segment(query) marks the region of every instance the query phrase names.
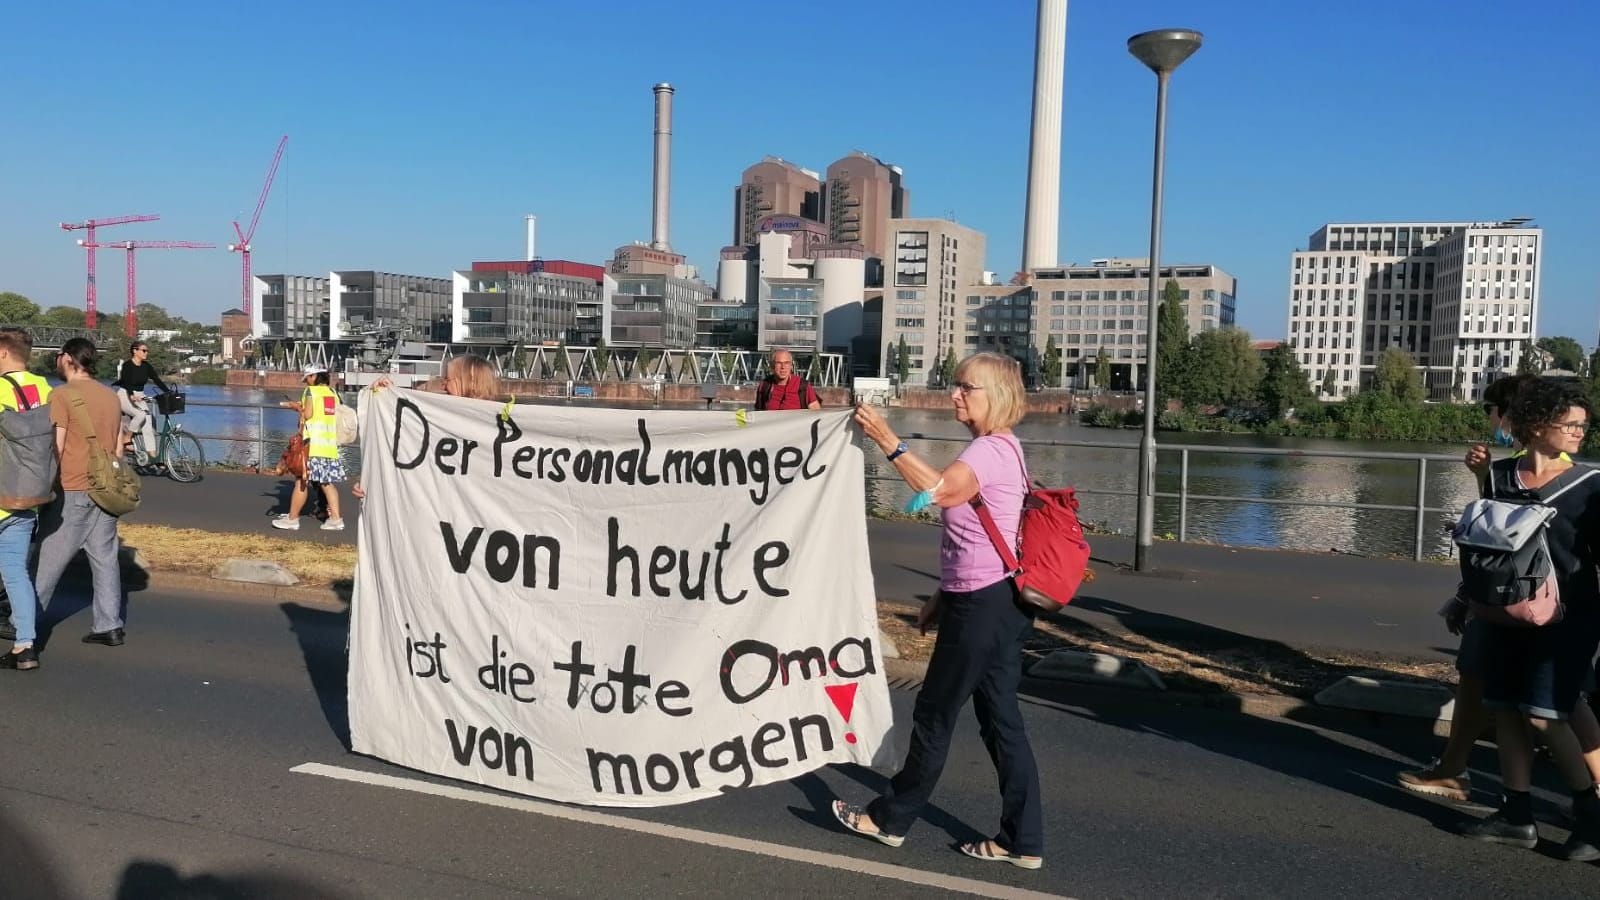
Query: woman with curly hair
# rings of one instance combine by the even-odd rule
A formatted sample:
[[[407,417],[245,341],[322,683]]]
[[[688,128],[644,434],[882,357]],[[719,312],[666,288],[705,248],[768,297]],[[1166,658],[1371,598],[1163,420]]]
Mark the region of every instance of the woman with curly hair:
[[[1483,636],[1484,704],[1494,710],[1504,792],[1499,811],[1465,830],[1470,838],[1532,849],[1539,842],[1529,797],[1535,732],[1548,747],[1572,795],[1574,828],[1562,855],[1572,860],[1600,859],[1600,800],[1589,764],[1600,759],[1600,743],[1588,727],[1580,738],[1570,722],[1591,672],[1600,634],[1600,477],[1572,463],[1590,426],[1591,406],[1581,394],[1554,382],[1540,379],[1524,388],[1513,400],[1509,415],[1512,432],[1527,452],[1491,464],[1487,497],[1514,502],[1547,503],[1555,512],[1545,536],[1565,614],[1559,620],[1537,628],[1488,624]]]

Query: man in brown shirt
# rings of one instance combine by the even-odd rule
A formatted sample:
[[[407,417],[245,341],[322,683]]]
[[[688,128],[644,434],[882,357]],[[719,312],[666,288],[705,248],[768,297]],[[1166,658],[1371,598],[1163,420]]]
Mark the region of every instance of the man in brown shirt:
[[[50,408],[60,460],[61,496],[52,507],[53,515],[47,516],[39,557],[36,586],[41,611],[48,607],[65,568],[80,549],[85,551],[91,565],[93,589],[93,627],[82,641],[116,647],[125,641],[118,554],[117,519],[104,511],[90,497],[88,467],[91,436],[79,416],[73,412],[74,398],[81,397],[94,440],[107,452],[116,455],[121,445],[121,410],[118,395],[92,377],[99,355],[93,343],[81,337],[66,341],[56,359],[57,371],[66,381],[52,393]]]

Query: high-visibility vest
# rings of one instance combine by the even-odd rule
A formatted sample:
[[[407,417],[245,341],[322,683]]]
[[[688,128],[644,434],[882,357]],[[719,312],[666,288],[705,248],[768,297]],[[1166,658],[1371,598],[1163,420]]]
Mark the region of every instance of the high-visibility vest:
[[[25,371],[5,373],[20,385],[29,409],[47,403],[52,389],[45,377]],[[0,379],[0,409],[19,410],[23,408],[15,388],[7,381]],[[10,516],[10,511],[0,510],[0,521]]]
[[[339,402],[336,394],[329,386],[313,385],[306,388],[301,401],[302,407],[309,412],[304,426],[303,435],[309,446],[309,456],[316,458],[339,458],[336,427],[336,412]]]

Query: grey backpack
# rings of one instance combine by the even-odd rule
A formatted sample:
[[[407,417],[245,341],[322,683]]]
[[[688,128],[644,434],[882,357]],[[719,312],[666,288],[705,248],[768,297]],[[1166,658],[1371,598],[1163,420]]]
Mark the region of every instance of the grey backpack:
[[[27,394],[20,383],[10,375],[0,375],[16,393],[18,410],[0,410],[0,509],[11,510],[33,509],[53,500],[58,471],[53,422],[48,407],[41,404],[30,404]]]
[[[1560,621],[1565,613],[1546,537],[1548,526],[1557,511],[1548,504],[1597,473],[1590,468],[1541,501],[1524,503],[1495,499],[1491,480],[1491,496],[1473,501],[1466,507],[1452,534],[1459,549],[1462,582],[1458,595],[1468,603],[1473,616],[1498,625],[1539,627]]]

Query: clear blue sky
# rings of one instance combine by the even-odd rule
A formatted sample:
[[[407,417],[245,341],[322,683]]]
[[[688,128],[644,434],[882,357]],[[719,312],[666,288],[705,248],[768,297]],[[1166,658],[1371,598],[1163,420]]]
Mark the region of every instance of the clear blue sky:
[[[20,290],[44,305],[82,302],[83,258],[56,222],[142,211],[164,219],[105,235],[229,242],[232,217],[249,214],[276,138],[291,135],[284,163],[255,241],[257,272],[372,268],[442,276],[477,259],[519,255],[524,213],[539,214],[541,256],[602,262],[617,244],[649,237],[652,82],[677,85],[672,242],[710,277],[731,231],[731,189],[743,168],[770,153],[819,169],[856,147],[904,167],[916,215],[949,215],[988,234],[988,268],[1009,275],[1019,260],[1030,102],[1034,8],[1028,0],[781,4],[704,0],[685,3],[323,2],[284,0],[273,4],[125,3],[13,4],[0,18],[9,39],[0,97],[0,290]],[[1261,338],[1283,336],[1288,255],[1325,221],[1534,218],[1546,231],[1541,332],[1596,340],[1600,71],[1593,45],[1600,5],[1586,1],[1291,4],[1269,0],[1073,0],[1068,16],[1061,260],[1146,253],[1153,77],[1125,53],[1125,38],[1148,27],[1189,26],[1206,32],[1206,46],[1179,72],[1172,91],[1165,259],[1219,264],[1240,278],[1240,323]],[[141,253],[141,298],[208,321],[238,300],[238,257],[220,251]],[[123,254],[102,252],[101,303],[121,308]]]

